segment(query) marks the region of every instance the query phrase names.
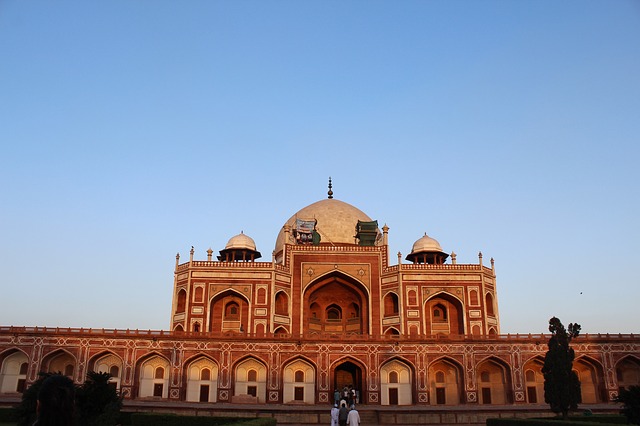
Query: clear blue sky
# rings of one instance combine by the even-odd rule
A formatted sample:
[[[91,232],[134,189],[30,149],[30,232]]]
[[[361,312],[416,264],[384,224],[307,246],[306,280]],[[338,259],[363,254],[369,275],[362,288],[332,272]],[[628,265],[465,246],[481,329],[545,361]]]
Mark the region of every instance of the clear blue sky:
[[[193,244],[197,259],[205,259],[209,246],[217,253],[240,230],[253,237],[268,261],[281,225],[297,210],[326,196],[328,176],[333,177],[335,197],[356,206],[388,227],[392,262],[399,250],[405,256],[424,231],[439,241],[446,252],[456,251],[459,263],[476,263],[479,251],[496,262],[502,333],[544,332],[550,316],[583,324],[583,332],[640,332],[640,164],[640,1],[143,1],[38,1],[0,0],[0,325],[168,329],[176,251],[186,260]]]

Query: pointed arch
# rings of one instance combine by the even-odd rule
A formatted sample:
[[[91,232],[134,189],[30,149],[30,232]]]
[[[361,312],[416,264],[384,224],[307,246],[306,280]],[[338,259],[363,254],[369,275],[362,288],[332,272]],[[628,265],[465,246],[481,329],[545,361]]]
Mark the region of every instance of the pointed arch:
[[[285,337],[289,335],[290,334],[286,327],[282,326],[278,326],[274,331],[274,335],[280,337]]]
[[[123,362],[121,357],[111,351],[103,351],[89,358],[88,366],[88,370],[98,372],[110,374],[111,378],[109,380],[110,385],[119,391],[123,372]]]
[[[209,302],[209,320],[208,331],[216,333],[222,333],[231,332],[240,333],[248,330],[250,303],[249,299],[244,295],[234,289],[226,289],[213,295]]]
[[[176,313],[184,313],[186,309],[187,294],[185,289],[180,289],[177,294]]]
[[[312,404],[316,403],[315,390],[317,370],[315,365],[304,357],[298,356],[284,363],[282,374],[283,402],[287,403],[291,402]]]
[[[257,399],[258,403],[266,403],[266,387],[268,370],[266,364],[261,360],[253,356],[248,356],[241,359],[235,364],[233,369],[234,373],[234,379],[233,396],[251,396]]]
[[[487,292],[485,295],[485,301],[486,311],[487,315],[491,317],[495,317],[495,307],[494,298],[491,292]]]
[[[399,314],[399,298],[397,293],[391,291],[386,293],[383,299],[383,317],[398,316]]]
[[[275,315],[289,316],[289,299],[288,294],[283,290],[281,290],[275,293]]]
[[[615,367],[617,380],[619,389],[627,389],[631,386],[640,386],[640,359],[633,355],[627,355],[617,361]]]
[[[398,357],[394,357],[381,365],[380,368],[381,405],[410,405],[414,403],[413,386],[415,372],[412,364]]]
[[[42,358],[41,371],[52,373],[60,373],[74,380],[75,378],[77,362],[76,357],[65,349],[56,349]]]
[[[441,291],[430,296],[424,303],[424,307],[425,329],[427,334],[436,335],[436,334],[455,335],[460,335],[465,334],[463,301],[461,299],[447,292]]]
[[[169,360],[163,355],[156,352],[151,352],[138,360],[136,363],[136,375],[138,387],[138,396],[141,398],[162,398],[166,399],[168,397],[170,365]]]
[[[386,329],[384,333],[386,336],[395,337],[399,337],[400,335],[400,331],[395,327],[391,326],[387,328]]]
[[[184,376],[186,379],[186,401],[191,402],[217,402],[219,366],[217,362],[211,358],[203,354],[199,354],[184,362]]]
[[[367,334],[370,328],[369,317],[370,313],[369,294],[369,289],[356,279],[340,271],[333,271],[317,278],[304,287],[301,317],[303,321],[301,325],[302,330],[308,330],[320,333],[343,334]]]
[[[573,369],[577,374],[581,385],[582,403],[585,404],[602,402],[606,401],[604,385],[604,375],[602,365],[594,359],[588,356],[580,356],[574,360]]]
[[[512,389],[510,367],[502,360],[496,357],[490,356],[479,362],[476,368],[476,378],[479,395],[478,402],[482,404],[497,404],[499,405],[512,403],[511,396],[509,390]]]
[[[23,351],[16,348],[5,351],[0,355],[0,393],[22,393],[26,388],[26,383],[28,371],[29,359]]]
[[[544,403],[544,374],[541,372],[544,365],[544,358],[540,356],[536,356],[524,362],[522,370],[524,386],[526,398],[526,401],[531,404],[540,404]]]
[[[341,389],[345,386],[351,385],[356,391],[358,401],[367,401],[366,391],[367,387],[366,377],[368,377],[367,367],[359,360],[348,355],[345,355],[333,361],[330,366],[332,381],[330,385],[330,389]]]
[[[454,359],[446,356],[442,356],[429,363],[427,371],[427,377],[430,395],[430,405],[456,405],[461,403],[464,387],[463,379],[464,377],[462,365]]]

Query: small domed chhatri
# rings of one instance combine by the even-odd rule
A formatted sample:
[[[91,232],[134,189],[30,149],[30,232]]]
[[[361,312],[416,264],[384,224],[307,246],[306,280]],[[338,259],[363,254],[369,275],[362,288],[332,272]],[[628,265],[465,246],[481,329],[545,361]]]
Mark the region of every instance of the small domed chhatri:
[[[417,240],[413,245],[411,253],[405,258],[415,264],[420,264],[424,263],[429,264],[443,264],[449,256],[448,254],[444,252],[438,241],[430,237],[425,232],[424,236]]]
[[[220,255],[217,257],[219,261],[252,261],[261,258],[261,253],[257,251],[255,241],[250,237],[246,235],[241,231],[241,233],[231,238],[226,245],[224,250],[220,250]]]

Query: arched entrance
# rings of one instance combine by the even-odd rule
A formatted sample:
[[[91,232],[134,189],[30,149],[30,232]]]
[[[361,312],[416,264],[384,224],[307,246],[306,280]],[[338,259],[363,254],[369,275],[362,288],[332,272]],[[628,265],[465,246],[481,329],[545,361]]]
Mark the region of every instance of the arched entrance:
[[[364,286],[355,280],[341,273],[333,273],[318,280],[307,287],[304,293],[304,318],[303,331],[315,333],[346,334],[367,334],[369,330],[369,316],[368,295]]]
[[[357,399],[356,403],[362,404],[366,401],[364,393],[365,385],[363,378],[363,371],[360,366],[351,361],[347,360],[339,364],[334,368],[333,381],[334,385],[333,388],[336,389],[342,393],[343,389],[350,386],[356,390]]]
[[[246,298],[238,293],[229,290],[218,294],[210,301],[209,322],[209,331],[216,333],[224,333],[228,332],[243,333],[248,331],[249,304]]]
[[[450,335],[460,335],[465,334],[464,327],[463,309],[462,304],[458,299],[449,294],[443,292],[435,295],[428,300],[425,304],[426,334],[431,335],[441,334]]]

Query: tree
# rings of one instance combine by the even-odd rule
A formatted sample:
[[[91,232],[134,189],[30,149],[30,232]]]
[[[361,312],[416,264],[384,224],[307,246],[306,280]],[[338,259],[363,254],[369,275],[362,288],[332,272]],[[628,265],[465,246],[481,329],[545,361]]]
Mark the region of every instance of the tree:
[[[84,426],[92,426],[115,425],[119,417],[122,404],[122,399],[108,382],[111,377],[108,373],[100,373],[89,371],[84,383],[76,388],[75,402],[76,408],[77,424]],[[36,418],[36,412],[38,393],[45,379],[55,373],[39,373],[39,377],[23,394],[21,403],[18,408],[19,426],[32,425]]]
[[[625,415],[629,424],[640,424],[640,386],[629,386],[629,389],[620,389],[618,397],[614,400],[623,404],[622,410],[622,414]]]
[[[76,398],[80,419],[80,424],[93,426],[112,425],[116,424],[120,414],[120,410],[122,406],[122,399],[117,393],[116,389],[109,384],[110,374],[90,371],[83,385],[78,388]]]
[[[549,330],[552,335],[548,343],[548,350],[546,354],[542,371],[544,378],[545,402],[549,403],[552,411],[562,414],[563,418],[567,418],[569,410],[575,410],[581,401],[581,392],[579,378],[572,368],[575,355],[574,350],[569,346],[571,339],[578,336],[581,328],[579,324],[570,323],[567,330],[558,318],[554,317],[549,320]]]

